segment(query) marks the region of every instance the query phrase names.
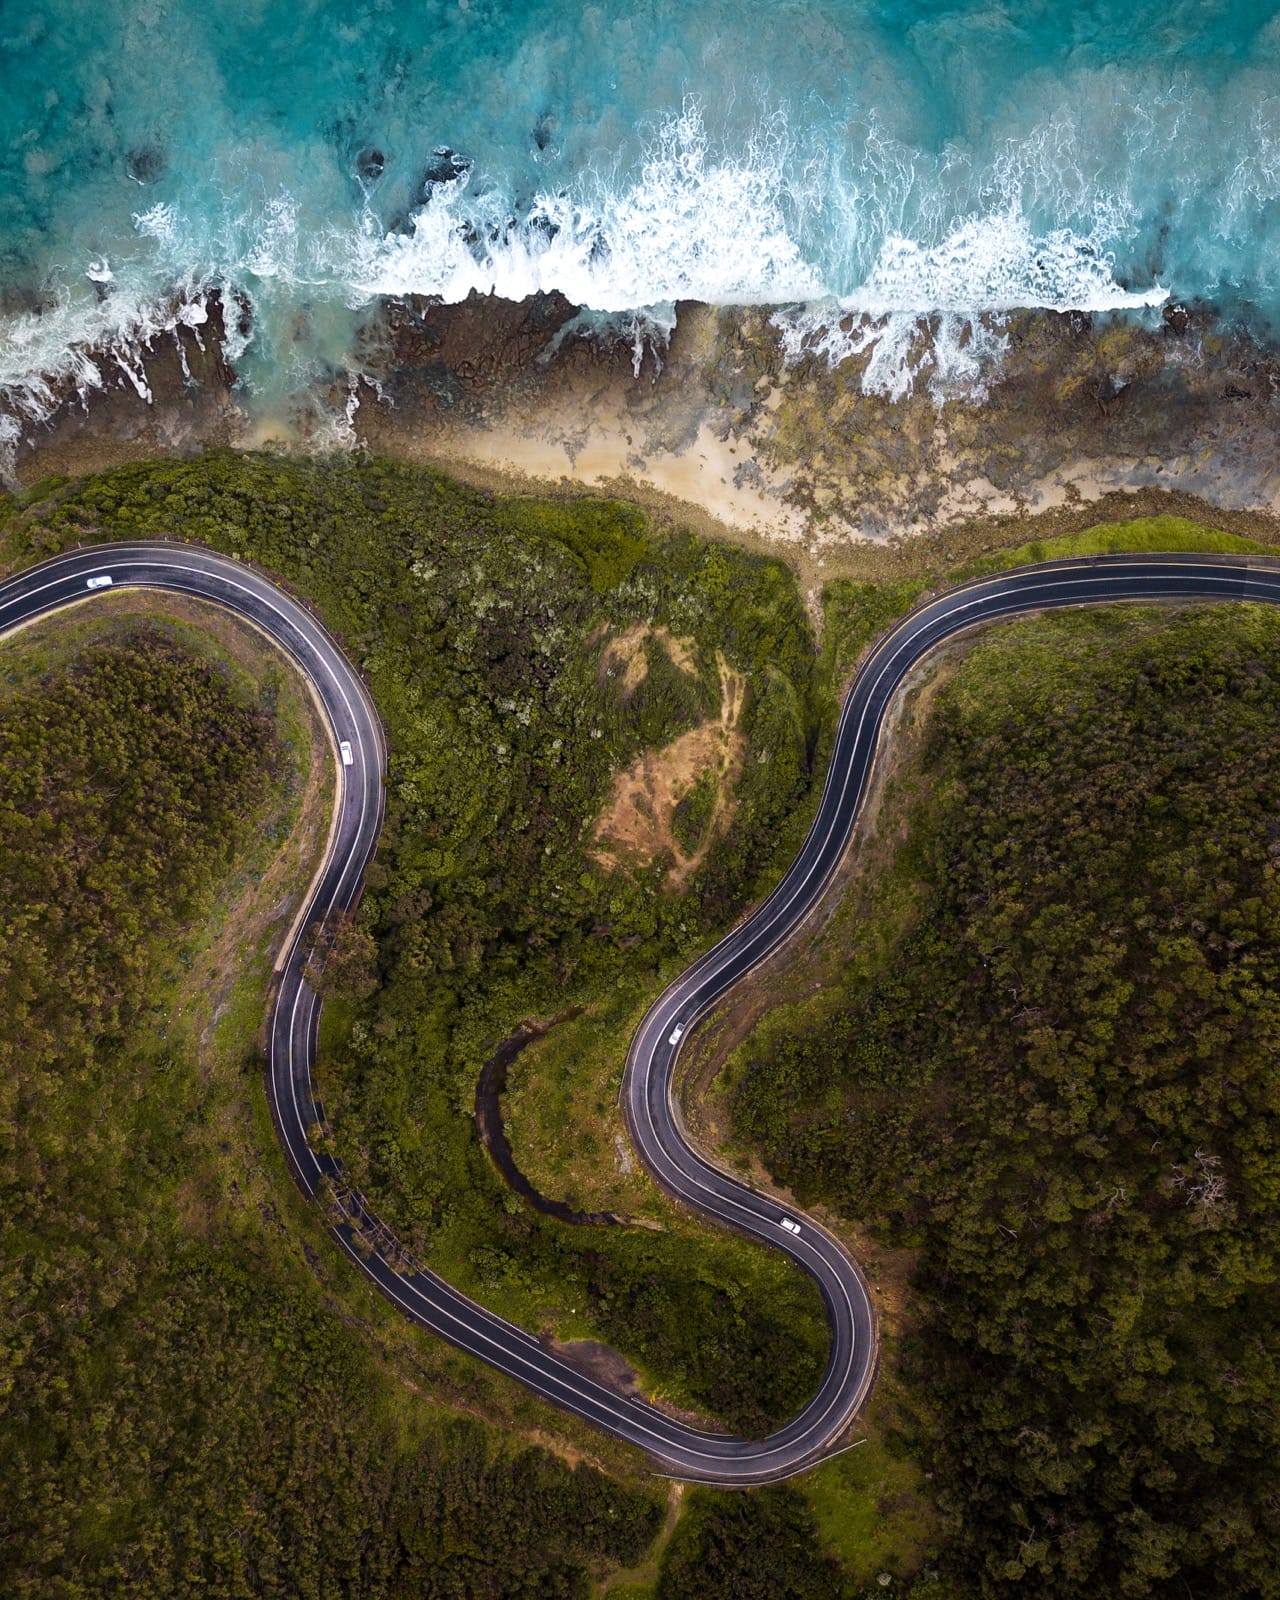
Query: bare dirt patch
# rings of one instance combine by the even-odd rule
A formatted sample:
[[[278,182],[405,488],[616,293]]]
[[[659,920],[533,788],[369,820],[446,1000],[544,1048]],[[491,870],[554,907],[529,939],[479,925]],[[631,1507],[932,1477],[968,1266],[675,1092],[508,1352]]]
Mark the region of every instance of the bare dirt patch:
[[[643,1391],[636,1371],[626,1359],[610,1345],[596,1340],[582,1339],[559,1342],[545,1335],[542,1341],[544,1347],[578,1372],[591,1378],[616,1394],[631,1398],[642,1398]]]
[[[682,886],[702,863],[710,847],[728,825],[734,811],[734,789],[746,746],[739,729],[745,694],[745,680],[718,655],[721,690],[720,717],[699,725],[659,750],[649,751],[613,779],[610,797],[596,825],[594,859],[607,870],[616,871],[630,865],[647,866],[665,856],[673,862],[665,881],[672,889]],[[686,851],[677,840],[673,825],[676,808],[706,773],[716,774],[716,792],[711,818],[695,851]]]
[[[669,629],[640,623],[609,639],[599,661],[601,680],[616,671],[619,676],[618,688],[627,700],[647,677],[648,669],[646,648],[651,638],[660,641],[677,667],[691,674],[697,674],[697,665],[688,642],[677,638]]]
[[[624,1398],[644,1399],[668,1416],[707,1432],[724,1433],[723,1425],[706,1413],[679,1407],[659,1395],[646,1396],[640,1376],[628,1360],[609,1344],[597,1340],[577,1339],[561,1342],[548,1335],[543,1335],[541,1341],[544,1347],[574,1369]]]

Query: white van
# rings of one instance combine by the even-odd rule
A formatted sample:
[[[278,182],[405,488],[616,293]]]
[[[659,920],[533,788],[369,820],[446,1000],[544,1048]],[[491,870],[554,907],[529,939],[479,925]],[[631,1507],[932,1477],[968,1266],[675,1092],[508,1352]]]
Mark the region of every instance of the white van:
[[[339,744],[339,749],[344,767],[351,767],[354,763],[354,759],[352,747],[349,741],[342,740]]]
[[[801,1225],[793,1219],[785,1216],[780,1219],[780,1226],[785,1230],[794,1235],[799,1235],[801,1232]]]
[[[96,590],[105,588],[111,586],[113,581],[111,576],[107,574],[99,574],[89,578],[86,584],[87,590]]]

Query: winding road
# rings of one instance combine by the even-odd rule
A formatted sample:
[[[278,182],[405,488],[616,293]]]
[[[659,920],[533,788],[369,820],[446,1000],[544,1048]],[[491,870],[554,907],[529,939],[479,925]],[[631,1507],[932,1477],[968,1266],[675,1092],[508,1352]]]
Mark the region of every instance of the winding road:
[[[478,1305],[429,1271],[408,1267],[391,1237],[347,1186],[334,1159],[312,1146],[308,1135],[322,1119],[311,1080],[320,1004],[304,980],[306,927],[355,903],[381,827],[386,754],[380,723],[367,691],[342,651],[311,612],[250,567],[197,546],[165,543],[118,543],[80,549],[31,567],[0,586],[0,635],[62,608],[95,600],[88,580],[109,575],[112,589],[141,588],[182,593],[227,608],[259,628],[296,662],[316,692],[334,741],[338,783],[328,847],[277,967],[279,982],[269,1027],[268,1089],[278,1131],[296,1180],[308,1197],[323,1193],[346,1217],[331,1230],[339,1246],[405,1316],[511,1376],[545,1399],[646,1451],[660,1471],[682,1479],[740,1487],[778,1481],[802,1470],[833,1449],[871,1390],[876,1360],[875,1318],[865,1280],[841,1244],[809,1217],[798,1215],[799,1232],[786,1231],[779,1206],[708,1162],[687,1142],[672,1091],[674,1065],[682,1041],[728,990],[782,947],[814,911],[840,864],[868,788],[884,718],[895,691],[926,652],[971,627],[1036,611],[1109,602],[1248,600],[1280,604],[1280,566],[1265,558],[1222,556],[1110,556],[1030,566],[959,586],[921,604],[884,636],[860,669],[845,700],[818,814],[798,856],[774,892],[668,988],[648,1011],[631,1044],[622,1093],[628,1128],[641,1158],[662,1188],[704,1215],[785,1251],[818,1282],[831,1324],[831,1354],[818,1392],[795,1418],[763,1442],[698,1431],[639,1399],[621,1396],[569,1366],[536,1338]],[[339,741],[350,744],[351,765],[337,761]]]

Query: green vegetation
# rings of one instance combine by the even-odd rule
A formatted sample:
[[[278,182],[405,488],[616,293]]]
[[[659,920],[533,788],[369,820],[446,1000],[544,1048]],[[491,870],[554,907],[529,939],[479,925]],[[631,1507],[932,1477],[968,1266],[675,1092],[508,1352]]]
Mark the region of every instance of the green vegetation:
[[[791,576],[780,564],[680,535],[658,536],[635,510],[610,503],[502,501],[393,463],[313,462],[229,455],[121,470],[27,499],[7,530],[12,549],[31,557],[86,537],[187,536],[257,561],[306,589],[366,672],[388,730],[391,757],[386,828],[358,922],[378,943],[377,992],[327,1007],[319,1074],[336,1152],[410,1250],[464,1289],[527,1326],[607,1339],[637,1363],[649,1387],[718,1415],[732,1427],[760,1433],[796,1410],[817,1384],[826,1355],[827,1329],[816,1289],[780,1255],[725,1236],[652,1194],[648,1209],[659,1230],[570,1229],[523,1207],[503,1186],[481,1149],[470,1113],[479,1067],[524,1017],[556,1015],[569,1006],[637,1008],[786,864],[800,839],[812,790],[812,755],[831,704],[816,691],[813,640]],[[748,685],[739,731],[746,745],[733,822],[680,897],[661,890],[667,862],[612,873],[592,860],[593,830],[614,772],[719,708],[718,652]],[[644,680],[629,693],[601,666],[608,641],[642,624],[691,642],[691,672],[651,637]]]
[[[827,584],[823,591],[824,616],[822,658],[827,680],[837,693],[852,674],[865,650],[880,633],[888,629],[916,603],[926,586],[922,581],[907,580],[891,583],[860,582],[852,579],[837,579]]]
[[[0,803],[3,900],[13,911],[5,933],[0,979],[6,999],[6,1025],[0,1045],[7,1119],[26,1120],[21,1080],[37,1088],[56,1070],[68,1080],[85,1075],[86,1089],[131,1020],[130,1006],[152,956],[152,931],[163,910],[183,923],[227,859],[194,843],[229,835],[245,813],[261,803],[274,774],[264,718],[218,694],[207,668],[153,633],[104,649],[44,691],[18,691],[0,724],[0,768],[6,776]],[[49,1150],[54,1173],[37,1163],[42,1182],[57,1184],[59,1151]],[[169,757],[173,746],[183,750],[181,767]]]
[[[713,656],[703,661],[699,675],[695,676],[679,667],[660,638],[651,634],[644,647],[645,675],[630,697],[629,711],[634,719],[636,740],[641,748],[659,746],[702,721],[717,714],[719,709],[719,684]]]
[[[673,832],[680,847],[687,855],[693,855],[701,845],[714,814],[719,787],[717,776],[713,771],[704,771],[689,792],[676,806],[672,821]]]
[[[478,1423],[453,1421],[385,1379],[364,1328],[351,1325],[349,1287],[330,1280],[323,1295],[301,1253],[296,1217],[280,1220],[274,1206],[290,1192],[281,1166],[265,1180],[260,1165],[275,1154],[257,1074],[230,992],[203,1013],[208,916],[215,886],[264,872],[285,840],[295,845],[308,753],[297,701],[269,669],[256,683],[206,645],[202,659],[179,643],[186,629],[117,619],[101,631],[79,619],[41,626],[4,645],[5,698],[0,703],[0,893],[8,910],[0,972],[5,1017],[0,1074],[0,1327],[0,1574],[14,1597],[270,1595],[586,1596],[591,1568],[635,1559],[661,1519],[654,1499],[535,1451],[500,1448]],[[230,1062],[210,1043],[232,1023]],[[255,971],[253,1010],[260,1019],[264,974]],[[260,1104],[248,1122],[241,1101],[252,1092]]]
[[[1035,562],[1110,553],[1139,552],[1274,553],[1272,548],[1255,540],[1209,528],[1180,517],[1158,516],[1101,524],[1087,530],[994,552],[966,564],[953,577],[974,577]]]
[[[13,1593],[576,1595],[623,1562],[622,1593],[704,1596],[1014,1595],[1274,1594],[1275,1304],[1274,867],[1280,631],[1244,610],[1167,623],[1144,612],[1053,619],[982,643],[938,700],[921,766],[891,789],[885,837],[908,839],[863,894],[870,916],[835,988],[766,1017],[729,1074],[736,1131],[807,1204],[821,1198],[920,1255],[904,1354],[890,1348],[902,1421],[794,1486],[737,1497],[696,1491],[659,1558],[657,1501],[438,1413],[412,1391],[467,1385],[470,1408],[501,1412],[492,1381],[367,1306],[283,1177],[248,1051],[267,963],[229,997],[236,1072],[213,1075],[181,1000],[216,881],[287,836],[298,780],[271,727],[276,703],[195,666],[170,637],[139,633],[113,667],[23,677],[0,720],[27,751],[95,724],[55,698],[99,680],[107,718],[132,752],[141,676],[171,687],[199,764],[211,707],[236,706],[225,770],[185,766],[142,740],[151,812],[140,795],[58,782],[87,811],[0,809],[0,830],[19,828],[10,904],[36,908],[3,955],[27,1005],[3,1132],[9,1371],[1,1528]],[[840,686],[874,636],[917,600],[927,580],[830,584],[818,656],[790,576],[778,564],[655,529],[617,504],[501,501],[407,467],[218,456],[45,485],[0,505],[5,544],[21,560],[91,537],[187,536],[260,562],[313,598],[369,677],[392,748],[386,833],[359,918],[334,925],[320,1071],[335,1150],[412,1250],[469,1292],[531,1327],[607,1339],[637,1362],[648,1387],[758,1433],[795,1409],[818,1381],[826,1334],[815,1292],[775,1255],[700,1226],[631,1172],[603,1197],[626,1031],[651,994],[786,867],[806,824]],[[667,860],[609,870],[593,857],[593,829],[614,774],[719,711],[719,654],[747,683],[734,821],[680,894],[663,888]],[[521,1020],[580,1008],[513,1068],[516,1125],[562,1121],[573,1133],[531,1172],[557,1198],[636,1211],[656,1228],[567,1229],[524,1208],[483,1158],[469,1115],[478,1067]],[[951,576],[1106,549],[1255,549],[1253,543],[1163,517],[1017,547]],[[706,840],[717,784],[705,773],[676,808],[672,834],[686,853]],[[610,641],[643,629],[643,672],[625,688],[604,662]],[[946,1575],[917,1570],[939,1537],[919,1498],[927,1481],[950,1537]],[[556,1108],[519,1106],[519,1071],[537,1061]],[[148,864],[136,903],[113,875],[137,848]],[[171,860],[170,809],[194,809]],[[84,992],[53,979],[86,958]]]
[[[1274,1468],[1279,1435],[1280,1078],[1280,902],[1275,863],[1280,794],[1280,618],[1261,607],[1165,615],[1134,608],[1048,618],[988,635],[937,694],[919,774],[903,777],[883,835],[906,838],[872,896],[873,924],[841,990],[760,1029],[741,1051],[733,1097],[736,1129],[807,1204],[823,1198],[920,1254],[905,1378],[939,1423],[936,1437],[919,1439],[951,1537],[950,1561],[981,1595],[1094,1596],[1280,1592]]]
[[[858,1427],[868,1429],[865,1442],[820,1465],[796,1485],[803,1491],[822,1543],[852,1580],[870,1584],[882,1570],[896,1577],[918,1571],[937,1550],[939,1532],[919,1466],[910,1454],[907,1439],[900,1429],[884,1426],[885,1390],[896,1386],[896,1373],[891,1369],[883,1375],[867,1416]]]
[[[852,1574],[824,1545],[820,1504],[816,1515],[812,1496],[791,1485],[781,1485],[749,1494],[694,1490],[662,1558],[657,1586],[641,1593],[655,1600],[869,1600],[873,1596],[915,1596],[919,1600],[958,1600],[957,1591],[931,1567],[912,1580],[900,1581],[891,1569],[875,1565],[874,1546],[860,1546]]]
[[[847,1591],[838,1565],[818,1549],[815,1523],[803,1497],[786,1487],[762,1489],[751,1496],[696,1490],[690,1497],[690,1502],[664,1557],[656,1600],[841,1600]]]
[[[0,900],[14,911],[5,932],[3,969],[7,1025],[0,1043],[7,1125],[28,1119],[27,1091],[39,1100],[57,1071],[68,1117],[36,1171],[53,1185],[63,1142],[73,1130],[73,1082],[91,1099],[96,1078],[132,1021],[142,979],[153,960],[153,931],[162,912],[182,923],[228,861],[230,839],[245,816],[262,803],[275,773],[265,712],[231,702],[205,664],[184,654],[157,632],[107,646],[45,688],[20,688],[5,705],[0,728],[0,766],[6,777],[0,800]]]
[[[1082,531],[991,551],[948,570],[889,581],[874,582],[843,578],[828,583],[823,590],[824,622],[822,657],[824,679],[838,690],[875,638],[909,611],[931,586],[940,588],[1033,563],[1102,554],[1131,552],[1275,554],[1273,547],[1245,537],[1215,530],[1176,516],[1157,516],[1100,524]]]

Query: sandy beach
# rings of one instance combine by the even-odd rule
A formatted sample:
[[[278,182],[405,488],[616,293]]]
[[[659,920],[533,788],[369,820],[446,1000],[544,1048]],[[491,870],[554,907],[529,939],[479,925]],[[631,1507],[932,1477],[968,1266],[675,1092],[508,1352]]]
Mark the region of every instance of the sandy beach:
[[[280,416],[252,412],[222,351],[216,308],[199,347],[186,331],[157,343],[148,362],[149,403],[124,381],[81,403],[72,396],[49,423],[29,430],[11,465],[18,483],[132,459],[219,447],[303,450],[362,449],[434,465],[486,486],[557,492],[586,490],[628,497],[687,525],[779,553],[814,582],[836,573],[875,571],[879,554],[914,539],[980,541],[984,524],[1035,515],[1066,528],[1121,510],[1181,509],[1244,528],[1280,510],[1275,444],[1280,421],[1280,363],[1273,354],[1181,308],[1145,328],[1133,320],[1019,312],[1000,325],[1005,351],[981,393],[941,400],[924,381],[899,401],[864,392],[866,358],[785,360],[780,333],[767,312],[681,305],[670,345],[637,361],[630,343],[574,335],[572,306],[552,295],[517,303],[475,296],[458,306],[387,301],[366,379],[338,381],[328,396]],[[927,376],[931,328],[922,320],[918,336]]]

